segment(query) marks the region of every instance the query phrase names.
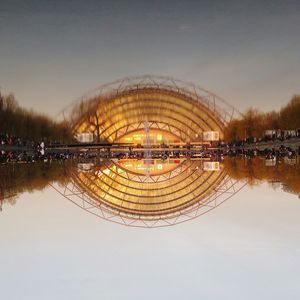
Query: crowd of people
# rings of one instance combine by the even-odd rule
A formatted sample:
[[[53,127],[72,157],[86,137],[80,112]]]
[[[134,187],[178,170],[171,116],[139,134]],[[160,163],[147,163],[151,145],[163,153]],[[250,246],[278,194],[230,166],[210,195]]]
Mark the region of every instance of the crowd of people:
[[[93,158],[97,155],[97,151],[94,150],[76,151],[67,150],[63,151],[46,149],[45,141],[28,141],[18,137],[10,136],[6,134],[0,134],[1,147],[0,152],[0,163],[19,162],[24,162],[28,163],[37,162],[48,162],[54,160],[64,160],[72,158]],[[255,143],[251,149],[246,149],[243,147],[238,147],[235,145],[226,144],[221,142],[212,148],[206,147],[199,149],[194,148],[187,144],[184,151],[178,148],[163,150],[158,148],[151,152],[151,158],[162,158],[160,159],[187,157],[196,158],[196,157],[216,159],[221,159],[225,156],[240,156],[238,155],[253,156],[278,157],[293,157],[300,154],[300,147],[296,150],[286,146],[282,145],[278,148],[266,148],[263,150],[259,150]],[[129,147],[128,151],[116,152],[105,151],[101,156],[109,158],[129,158],[142,159],[149,158],[149,153],[145,151],[140,151],[136,152],[132,151],[132,147]],[[162,148],[169,148],[166,145]]]
[[[298,131],[293,131],[293,134],[289,133],[285,134],[281,133],[275,134],[277,133],[274,133],[270,135],[266,135],[262,138],[256,138],[250,137],[245,139],[233,141],[227,144],[232,147],[242,147],[248,145],[263,143],[274,142],[284,143],[286,141],[295,140],[299,140],[300,138],[300,129],[296,130]]]
[[[254,156],[263,156],[267,158],[267,159],[272,157],[283,158],[283,157],[292,158],[298,155],[300,155],[300,145],[298,149],[299,150],[292,149],[291,147],[287,147],[287,146],[282,145],[278,148],[266,148],[262,150],[256,149],[258,148],[248,149],[241,148],[235,149],[236,148],[231,149],[231,148],[227,151],[227,155],[233,156],[237,156],[242,155],[251,157]]]
[[[25,140],[19,137],[12,136],[7,134],[0,134],[0,144],[2,147],[5,146],[10,147],[14,146],[19,147],[26,147],[30,145],[32,146],[34,145],[34,141]]]
[[[60,159],[65,159],[69,158],[68,153],[45,153],[45,145],[44,141],[36,141],[24,139],[20,137],[17,137],[6,134],[0,134],[0,163],[19,162],[30,162],[45,161],[43,162]]]
[[[21,162],[25,163],[44,162],[50,162],[53,160],[64,160],[68,159],[72,157],[72,155],[68,153],[51,153],[43,154],[42,155],[40,151],[27,151],[25,150],[21,151],[17,150],[11,151],[7,151],[1,150],[0,153],[0,163],[6,163],[17,162],[21,163]]]

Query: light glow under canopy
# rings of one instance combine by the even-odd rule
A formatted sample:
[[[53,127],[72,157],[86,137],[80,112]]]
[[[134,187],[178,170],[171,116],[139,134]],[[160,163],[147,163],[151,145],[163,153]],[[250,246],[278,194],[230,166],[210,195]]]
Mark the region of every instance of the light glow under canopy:
[[[233,117],[236,111],[222,99],[214,94],[191,84],[165,77],[143,76],[123,79],[100,87],[85,96],[84,100],[74,105],[71,114],[74,134],[78,136],[82,133],[92,133],[96,142],[113,143],[127,143],[136,145],[138,150],[144,151],[144,159],[103,160],[100,164],[96,163],[92,169],[80,167],[72,175],[72,180],[66,186],[62,194],[82,208],[100,217],[130,226],[155,227],[173,225],[196,217],[216,207],[233,195],[239,189],[236,182],[227,176],[222,164],[216,163],[206,168],[202,159],[188,159],[182,154],[176,159],[167,158],[163,153],[170,144],[175,144],[173,149],[179,149],[186,144],[203,142],[203,132],[215,132],[222,141],[225,125]],[[151,157],[150,149],[159,149],[164,160]]]
[[[142,133],[146,128],[152,136],[150,139],[155,143],[170,142],[199,142],[202,132],[218,132],[220,140],[224,139],[224,125],[236,114],[236,110],[222,99],[214,94],[198,87],[184,82],[164,77],[143,76],[124,79],[101,87],[86,95],[83,101],[74,106],[71,115],[73,126],[74,134],[87,133],[93,133],[97,141],[113,142],[131,140],[138,144],[143,144],[145,140]]]

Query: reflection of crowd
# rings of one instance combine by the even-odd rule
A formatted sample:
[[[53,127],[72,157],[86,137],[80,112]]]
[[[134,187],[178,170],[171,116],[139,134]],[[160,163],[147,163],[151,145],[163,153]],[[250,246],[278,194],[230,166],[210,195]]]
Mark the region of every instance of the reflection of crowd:
[[[208,149],[202,152],[193,153],[193,151],[185,152],[167,152],[167,151],[152,153],[150,158],[157,158],[161,159],[186,157],[193,158],[207,158],[215,160],[221,160],[226,156],[247,156],[251,157],[258,156],[263,156],[267,158],[276,157],[278,158],[283,157],[292,158],[300,154],[300,148],[299,153],[288,147],[282,146],[278,149],[269,149],[267,148],[263,150],[253,149],[233,149],[225,147],[220,149],[214,149],[212,150]],[[18,150],[10,151],[0,150],[0,163],[19,162],[31,163],[36,162],[50,162],[53,160],[81,159],[89,159],[98,157],[96,152],[80,152],[72,153],[68,151],[62,152],[46,152],[39,145],[34,151]],[[101,157],[122,159],[126,158],[141,159],[145,159],[144,152],[134,153],[131,154],[122,152],[124,153],[118,153],[101,156]]]
[[[124,158],[145,159],[145,151],[133,151],[132,147],[129,147],[128,151],[118,152],[105,151],[104,153],[100,152],[92,151],[71,152],[67,150],[65,151],[46,151],[46,147],[44,141],[36,142],[22,139],[22,138],[10,136],[6,134],[0,134],[0,163],[17,162],[34,162],[41,161],[46,162],[54,160],[65,160],[71,158],[93,158],[100,154],[100,157],[115,158],[119,159]],[[186,145],[184,150],[177,147],[170,148],[166,145],[162,145],[165,150],[159,148],[155,149],[151,152],[151,158],[158,158],[162,159],[186,157],[199,158],[221,159],[225,156],[237,156],[241,155],[248,156],[256,156],[261,155],[267,158],[276,157],[286,157],[291,158],[297,155],[300,155],[300,145],[297,151],[296,151],[289,147],[282,145],[277,149],[269,149],[259,150],[256,142],[251,149],[246,149],[242,147],[235,147],[238,145],[227,145],[221,142],[213,146],[214,148],[208,148],[207,145],[197,149],[189,144]]]
[[[233,149],[229,148],[227,152],[228,155],[233,156],[245,155],[246,156],[264,156],[269,159],[276,157],[280,158],[281,157],[293,158],[297,155],[300,155],[300,147],[299,145],[298,151],[293,150],[292,148],[281,145],[278,149],[272,148],[265,148],[264,150],[260,150],[256,148],[252,149],[237,149],[233,148]]]
[[[25,162],[29,163],[34,162],[48,162],[54,160],[64,160],[68,159],[73,156],[68,153],[54,153],[42,154],[41,152],[37,151],[31,152],[33,151],[7,151],[1,150],[0,153],[0,163],[19,162]]]

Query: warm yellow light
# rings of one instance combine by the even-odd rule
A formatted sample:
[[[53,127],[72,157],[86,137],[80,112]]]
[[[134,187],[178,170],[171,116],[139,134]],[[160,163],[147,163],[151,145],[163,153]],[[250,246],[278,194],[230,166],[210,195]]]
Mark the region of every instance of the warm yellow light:
[[[138,141],[142,140],[143,136],[142,134],[134,134],[133,137],[134,140],[138,140]]]
[[[108,169],[104,169],[103,172],[104,174],[109,175],[110,173],[110,169],[106,168]]]

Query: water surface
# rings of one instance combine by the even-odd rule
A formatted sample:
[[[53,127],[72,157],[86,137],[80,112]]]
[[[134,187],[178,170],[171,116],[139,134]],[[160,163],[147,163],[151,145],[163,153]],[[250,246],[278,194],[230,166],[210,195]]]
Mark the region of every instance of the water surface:
[[[156,228],[137,228],[109,222],[109,217],[100,218],[76,205],[57,192],[53,187],[62,192],[74,174],[82,174],[86,177],[108,173],[103,166],[118,165],[139,176],[160,176],[165,170],[173,172],[172,162],[147,162],[148,171],[144,173],[142,161],[92,162],[53,162],[48,164],[1,166],[1,183],[2,211],[0,216],[1,234],[0,244],[1,254],[0,258],[1,268],[0,278],[1,292],[5,299],[119,299],[152,298],[195,299],[239,298],[248,299],[297,299],[300,291],[297,281],[300,264],[300,237],[299,161],[282,160],[274,166],[267,166],[264,158],[226,158],[217,171],[204,171],[202,161],[191,162],[192,166],[198,165],[198,169],[184,172],[223,172],[242,188],[219,206],[196,218],[176,225]]]

